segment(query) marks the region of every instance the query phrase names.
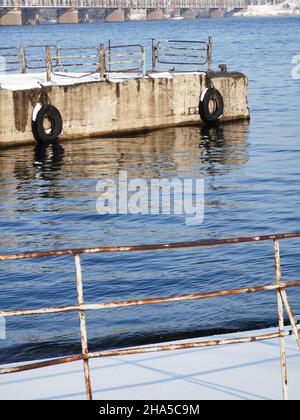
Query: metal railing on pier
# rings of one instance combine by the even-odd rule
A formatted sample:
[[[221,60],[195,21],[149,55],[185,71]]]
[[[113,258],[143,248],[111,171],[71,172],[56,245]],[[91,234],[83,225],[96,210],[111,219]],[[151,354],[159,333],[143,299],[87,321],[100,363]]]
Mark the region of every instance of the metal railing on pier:
[[[159,41],[153,39],[152,44],[152,66],[153,70],[157,70],[159,64],[166,65],[173,65],[175,71],[177,66],[191,67],[195,69],[195,65],[198,69],[203,66],[207,65],[209,71],[212,70],[212,37],[209,37],[208,42],[200,41],[165,40]]]
[[[128,45],[113,45],[110,40],[107,45],[102,43],[97,47],[63,47],[59,45],[23,45],[18,48],[0,48],[0,55],[3,59],[5,68],[2,72],[24,74],[34,72],[45,72],[48,83],[53,80],[53,75],[76,78],[82,78],[92,74],[99,74],[102,80],[109,73],[136,73],[144,77],[147,73],[146,56],[146,48],[140,44]],[[212,69],[212,37],[208,41],[158,40],[152,40],[152,67],[148,70],[152,72],[159,71],[159,65],[163,66],[166,71],[166,65],[171,66],[170,71],[183,70],[199,71],[206,65],[208,71]]]
[[[0,48],[1,68],[1,72],[4,73],[22,73],[21,68],[20,48],[14,47],[2,47]]]
[[[141,73],[142,75],[146,75],[146,64],[145,47],[139,44],[127,45],[113,45],[110,40],[107,48],[103,47],[105,50],[105,56],[106,64],[105,68],[108,73],[124,73],[128,72]]]
[[[65,256],[69,255],[73,257],[76,271],[76,284],[78,301],[77,305],[58,307],[48,307],[26,310],[10,310],[0,311],[0,317],[33,316],[60,313],[79,312],[81,342],[82,350],[81,354],[32,363],[19,365],[14,367],[0,368],[0,375],[9,374],[79,361],[83,361],[87,399],[92,400],[91,374],[89,362],[91,359],[158,352],[163,351],[173,351],[183,349],[199,348],[257,342],[279,338],[282,376],[282,387],[284,400],[288,400],[287,369],[287,362],[285,344],[285,337],[292,333],[285,329],[284,318],[284,306],[286,309],[290,324],[300,350],[300,338],[296,320],[289,302],[286,290],[295,287],[300,287],[300,280],[282,281],[280,257],[280,240],[296,238],[300,238],[300,233],[285,234],[212,240],[193,242],[187,242],[138,246],[103,247],[88,249],[72,249],[16,254],[0,255],[0,262],[29,259]],[[275,278],[271,284],[228,290],[222,290],[206,293],[195,293],[187,295],[182,295],[125,301],[85,303],[83,288],[83,276],[81,262],[81,256],[88,254],[115,253],[157,251],[206,247],[212,247],[248,243],[256,243],[264,241],[274,241]],[[182,343],[95,352],[89,352],[86,317],[86,311],[107,309],[184,301],[192,301],[219,297],[257,293],[276,292],[277,298],[278,332],[247,337],[201,341],[190,343]]]

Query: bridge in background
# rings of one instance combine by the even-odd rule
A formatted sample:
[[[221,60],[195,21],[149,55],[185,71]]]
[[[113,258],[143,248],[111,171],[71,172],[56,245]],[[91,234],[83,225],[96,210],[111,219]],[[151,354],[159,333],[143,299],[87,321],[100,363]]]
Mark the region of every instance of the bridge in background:
[[[167,14],[174,17],[182,17],[188,19],[196,18],[199,10],[205,9],[218,16],[222,16],[223,11],[227,9],[244,9],[247,5],[247,0],[0,0],[0,26],[6,25],[39,24],[39,14],[40,10],[57,11],[57,23],[68,23],[89,22],[89,18],[93,13],[102,12],[106,21],[116,21],[135,20],[134,15],[140,19],[159,20],[165,19]]]

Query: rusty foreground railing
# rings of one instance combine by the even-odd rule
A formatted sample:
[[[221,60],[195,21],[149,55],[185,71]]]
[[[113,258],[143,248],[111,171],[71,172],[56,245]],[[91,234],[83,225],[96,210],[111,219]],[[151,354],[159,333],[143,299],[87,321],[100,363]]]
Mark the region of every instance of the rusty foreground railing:
[[[83,360],[87,399],[92,400],[92,390],[89,360],[97,358],[119,356],[185,349],[198,348],[264,341],[279,338],[280,347],[283,396],[284,400],[288,400],[287,362],[284,338],[291,334],[285,330],[284,317],[284,306],[286,309],[290,323],[300,350],[300,337],[295,316],[289,303],[286,289],[300,286],[300,280],[282,282],[280,258],[280,239],[300,238],[300,233],[274,235],[238,238],[192,242],[183,242],[179,243],[121,247],[107,247],[87,249],[71,249],[54,251],[4,255],[0,255],[0,261],[5,261],[73,255],[75,264],[78,305],[59,307],[49,307],[27,310],[12,310],[0,311],[1,317],[29,316],[79,311],[82,353],[72,356],[62,357],[45,361],[4,368],[0,368],[0,374],[7,374],[26,371]],[[202,247],[210,247],[224,245],[257,242],[274,241],[275,271],[275,280],[273,284],[229,290],[164,297],[115,302],[86,304],[84,300],[83,287],[83,280],[81,264],[81,255],[88,254],[128,252],[183,249]],[[278,321],[279,328],[278,332],[247,337],[228,339],[201,341],[192,343],[163,345],[114,350],[90,353],[88,346],[87,328],[85,312],[89,310],[106,310],[104,309],[173,302],[198,300],[219,297],[271,291],[275,291],[277,295]]]

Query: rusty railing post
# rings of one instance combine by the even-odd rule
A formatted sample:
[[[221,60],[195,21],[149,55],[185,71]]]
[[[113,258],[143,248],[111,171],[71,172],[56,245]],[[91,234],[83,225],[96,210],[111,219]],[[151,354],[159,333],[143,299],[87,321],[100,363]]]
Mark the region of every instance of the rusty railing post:
[[[283,304],[281,296],[281,290],[282,289],[278,288],[277,293],[278,317],[279,322],[280,344],[281,365],[282,375],[282,381],[283,399],[288,401],[288,388],[287,369],[287,365],[285,343],[285,332],[284,319]],[[280,250],[279,240],[275,239],[274,242],[275,269],[276,273],[276,285],[280,287],[282,285],[281,280],[282,280],[281,275]]]
[[[100,77],[102,80],[106,71],[106,59],[105,46],[104,44],[100,44],[99,57],[99,69]]]
[[[280,292],[282,300],[286,308],[289,318],[295,337],[295,338],[300,351],[300,339],[299,332],[297,326],[297,322],[289,302],[286,290],[285,289],[281,289]]]
[[[143,76],[146,76],[146,60],[145,49],[143,46],[141,49],[141,53],[142,57],[141,60],[141,64],[142,68]]]
[[[111,48],[112,44],[110,39],[108,42],[108,70],[110,74],[112,72],[111,59]]]
[[[50,47],[48,46],[46,46],[46,78],[47,82],[50,82],[51,80],[52,67],[51,54]]]
[[[158,51],[158,48],[156,39],[152,39],[152,71],[154,71],[154,73],[157,69]]]
[[[83,285],[82,280],[82,275],[80,254],[75,254],[76,283],[77,289],[78,303],[80,306],[84,305]],[[79,310],[80,328],[81,339],[82,351],[82,355],[89,355],[88,345],[87,332],[85,312],[84,310]],[[90,375],[89,359],[88,358],[83,361],[86,390],[87,399],[92,400],[91,376]]]
[[[25,50],[24,46],[21,46],[19,50],[18,54],[20,69],[21,73],[24,74],[27,72],[27,67],[26,63]]]
[[[211,36],[210,36],[208,40],[207,58],[208,66],[208,71],[212,71],[212,54],[213,44],[213,40]]]

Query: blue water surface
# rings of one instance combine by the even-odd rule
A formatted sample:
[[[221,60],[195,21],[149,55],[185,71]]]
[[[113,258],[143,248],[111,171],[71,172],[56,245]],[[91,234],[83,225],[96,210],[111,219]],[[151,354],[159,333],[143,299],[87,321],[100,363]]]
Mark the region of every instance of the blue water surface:
[[[58,40],[66,46],[96,45],[109,39],[116,43],[141,43],[147,45],[149,62],[151,38],[206,39],[210,34],[214,40],[214,68],[220,63],[227,63],[230,70],[243,71],[249,78],[249,102],[252,118],[251,123],[230,124],[216,129],[202,129],[197,127],[173,128],[132,137],[85,140],[64,144],[65,152],[49,149],[43,155],[32,146],[0,151],[0,252],[5,253],[68,248],[169,242],[300,231],[300,188],[299,184],[300,166],[299,112],[300,82],[292,79],[292,57],[300,53],[300,18],[280,18],[238,19],[152,22],[0,28],[0,46],[10,46],[15,44],[54,43]],[[271,242],[174,251],[86,256],[82,257],[85,298],[88,303],[200,292],[242,287],[272,282],[274,278],[273,244]],[[276,323],[276,294],[270,293],[216,299],[101,311],[88,313],[88,332],[91,350],[102,349],[231,331],[268,327]],[[205,220],[200,226],[187,226],[184,216],[173,215],[165,216],[99,216],[96,211],[96,180],[114,177],[120,170],[127,170],[130,178],[205,178]],[[0,306],[1,310],[75,304],[76,300],[74,260],[70,257],[0,263]],[[71,354],[80,351],[79,323],[77,313],[13,318],[7,320],[7,339],[0,341],[0,359],[2,363]],[[282,268],[284,280],[299,279],[300,263],[299,240],[282,241]],[[289,295],[295,313],[300,314],[300,290],[290,290]],[[74,108],[83,106],[74,102]]]

